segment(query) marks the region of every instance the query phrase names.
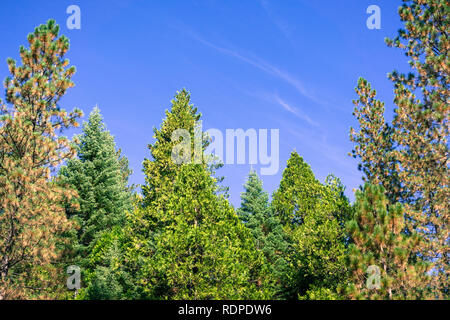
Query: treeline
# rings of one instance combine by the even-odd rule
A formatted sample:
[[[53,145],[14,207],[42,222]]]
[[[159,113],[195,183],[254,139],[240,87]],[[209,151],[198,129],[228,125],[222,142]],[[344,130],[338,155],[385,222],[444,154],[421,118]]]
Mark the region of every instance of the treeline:
[[[236,211],[228,201],[227,190],[219,173],[221,164],[212,158],[203,157],[194,163],[174,163],[172,153],[177,142],[172,141],[172,132],[184,128],[193,136],[201,116],[185,89],[177,92],[159,128],[154,128],[154,143],[149,145],[150,157],[142,162],[145,182],[140,191],[128,181],[131,171],[127,161],[108,130],[97,107],[93,110],[79,135],[70,140],[63,136],[65,130],[78,126],[81,110],[68,112],[60,107],[60,100],[73,83],[74,68],[65,57],[69,47],[68,38],[59,35],[59,28],[52,19],[28,35],[28,47],[20,47],[21,66],[11,58],[7,60],[10,75],[5,81],[5,102],[0,101],[0,299],[439,299],[448,299],[449,233],[448,176],[449,92],[449,4],[442,0],[416,1],[405,0],[399,12],[405,27],[395,39],[387,40],[387,45],[399,48],[410,58],[411,72],[405,75],[395,71],[389,75],[395,90],[395,115],[391,124],[384,119],[384,105],[366,80],[359,79],[354,113],[359,123],[359,129],[351,129],[350,139],[356,144],[352,155],[359,160],[365,183],[356,193],[355,203],[351,204],[344,194],[345,188],[337,176],[329,175],[324,182],[318,181],[310,167],[296,151],[292,152],[271,202],[255,170],[249,173],[241,198],[241,205]],[[81,289],[68,291],[66,269],[72,264],[81,269]],[[200,147],[204,152],[210,142],[206,133],[202,133],[202,143]]]

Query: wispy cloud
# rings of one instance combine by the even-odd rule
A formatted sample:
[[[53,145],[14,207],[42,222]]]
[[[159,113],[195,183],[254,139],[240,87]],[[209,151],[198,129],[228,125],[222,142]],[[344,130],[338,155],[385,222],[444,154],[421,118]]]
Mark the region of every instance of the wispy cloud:
[[[264,72],[265,73],[278,78],[297,90],[301,95],[323,106],[323,102],[316,98],[311,91],[306,88],[303,83],[292,75],[271,64],[265,60],[250,54],[245,55],[238,50],[217,45],[205,39],[185,26],[184,28],[173,27],[183,32],[197,41],[223,54],[233,57]]]
[[[305,121],[311,125],[319,128],[319,124],[311,119],[309,116],[304,113],[302,113],[299,109],[292,106],[282,99],[277,95],[274,95],[273,99],[287,111],[293,114],[299,118]]]
[[[285,71],[261,58],[249,53],[243,53],[242,50],[236,49],[234,46],[228,45],[228,47],[218,45],[205,39],[195,32],[187,25],[179,23],[173,24],[169,25],[174,29],[187,35],[193,39],[221,53],[232,57],[254,67],[255,68],[265,73],[281,80],[296,90],[300,94],[306,98],[329,111],[331,109],[335,109],[341,111],[347,111],[347,109],[334,103],[331,103],[317,96],[316,92],[305,86],[303,82],[288,72]]]
[[[355,162],[348,154],[348,151],[337,145],[329,143],[325,133],[305,130],[290,128],[288,131],[290,135],[298,139],[303,145],[312,149],[325,158],[335,163],[341,172],[345,172],[347,176],[353,179],[360,179]]]
[[[261,0],[260,3],[267,15],[270,20],[275,26],[285,37],[292,44],[294,44],[291,33],[290,29],[287,23],[276,15],[273,11],[268,1],[266,0]]]

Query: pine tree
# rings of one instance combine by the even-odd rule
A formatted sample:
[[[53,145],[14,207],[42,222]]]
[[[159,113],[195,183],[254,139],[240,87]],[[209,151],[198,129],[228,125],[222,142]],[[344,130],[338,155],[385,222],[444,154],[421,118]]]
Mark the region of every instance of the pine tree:
[[[349,213],[349,205],[344,193],[344,188],[338,179],[331,176],[327,178],[326,185],[322,184],[317,180],[308,164],[299,156],[297,152],[293,152],[284,171],[279,189],[274,193],[272,204],[276,214],[284,218],[285,228],[292,243],[292,250],[289,255],[290,265],[289,277],[290,289],[287,293],[291,298],[310,299],[335,299],[340,298],[336,291],[340,283],[346,279],[347,274],[345,262],[346,248],[346,235],[344,229],[344,225]]]
[[[373,184],[380,184],[386,188],[388,198],[393,202],[398,201],[405,205],[406,232],[417,232],[425,239],[422,243],[421,256],[425,261],[432,262],[435,276],[430,278],[431,283],[422,283],[423,289],[431,285],[434,289],[434,297],[441,298],[448,295],[449,249],[449,234],[448,167],[449,152],[448,147],[449,123],[449,60],[448,17],[450,6],[447,1],[433,0],[428,1],[414,0],[403,0],[403,4],[399,9],[400,19],[405,22],[405,29],[400,30],[397,38],[385,40],[389,46],[402,49],[410,59],[411,72],[406,75],[394,71],[388,76],[394,82],[395,102],[395,113],[392,125],[384,124],[383,113],[384,109],[381,103],[373,99],[375,94],[364,80],[358,83],[359,102],[363,105],[357,114],[361,130],[351,138],[357,143],[354,155],[361,157],[363,167],[369,182]]]
[[[274,288],[275,294],[275,298],[283,298],[287,285],[285,276],[287,272],[288,264],[286,257],[289,251],[289,245],[288,238],[278,217],[273,214],[269,201],[268,195],[263,189],[262,182],[255,171],[251,170],[249,174],[248,179],[244,186],[245,190],[241,195],[241,207],[236,211],[239,217],[246,227],[250,229],[256,244],[256,247],[264,253],[270,274],[274,280],[276,287]]]
[[[66,219],[61,201],[74,197],[73,190],[61,187],[53,176],[58,165],[75,154],[75,149],[68,139],[56,133],[77,125],[76,119],[81,116],[81,112],[76,109],[70,114],[60,107],[60,100],[68,89],[74,85],[71,78],[75,72],[75,67],[68,67],[69,63],[65,56],[69,48],[69,40],[64,36],[59,36],[59,27],[52,19],[45,24],[37,27],[34,32],[28,35],[29,48],[20,47],[21,67],[11,58],[7,60],[11,76],[5,80],[7,106],[0,101],[0,299],[51,298],[63,292],[65,283],[62,278],[66,274],[59,264],[61,253],[64,247],[63,234],[72,228],[72,224]]]
[[[126,212],[132,209],[132,195],[128,185],[128,178],[132,171],[128,167],[128,160],[122,156],[120,151],[116,149],[114,138],[106,128],[99,110],[96,106],[90,115],[88,120],[83,126],[83,133],[78,136],[79,142],[77,149],[78,154],[77,158],[69,160],[66,165],[60,169],[59,175],[63,184],[68,185],[77,191],[78,195],[77,201],[78,209],[74,210],[67,209],[67,216],[77,222],[80,227],[77,234],[74,248],[75,254],[73,262],[83,268],[83,277],[89,290],[90,281],[95,281],[96,267],[103,268],[107,267],[108,258],[104,262],[93,260],[91,256],[97,240],[117,227],[124,226]]]
[[[376,91],[372,89],[370,84],[365,79],[361,78],[358,81],[358,85],[355,90],[359,97],[358,100],[353,101],[355,108],[353,114],[357,118],[360,128],[359,132],[351,128],[350,140],[355,143],[355,148],[352,152],[352,157],[362,159],[357,168],[364,173],[363,180],[375,184],[380,184],[385,188],[388,199],[393,202],[399,201],[402,197],[402,190],[400,181],[398,175],[399,164],[394,152],[395,148],[393,138],[393,128],[384,120],[385,104],[376,99]]]
[[[349,297],[355,299],[416,299],[428,297],[428,293],[422,289],[422,284],[427,282],[426,272],[428,268],[418,257],[421,241],[421,237],[415,232],[406,235],[403,231],[405,227],[404,210],[399,203],[391,204],[385,195],[385,189],[380,185],[374,185],[366,184],[363,191],[358,190],[356,194],[356,200],[353,220],[348,222],[348,228],[351,235],[352,242],[349,255],[349,266],[352,272],[352,282],[346,290]]]
[[[406,76],[395,71],[389,75],[394,84],[396,109],[393,124],[395,132],[394,139],[399,147],[396,154],[401,166],[400,178],[406,190],[407,196],[405,207],[408,215],[413,220],[413,226],[424,236],[425,242],[421,251],[426,261],[432,262],[434,270],[438,272],[437,276],[431,278],[435,296],[441,298],[448,295],[448,283],[450,255],[449,246],[450,233],[449,202],[449,148],[448,144],[450,107],[449,75],[450,65],[449,55],[450,45],[448,34],[449,25],[450,4],[446,1],[432,0],[434,1],[405,1],[399,12],[401,20],[405,22],[405,29],[399,31],[398,37],[392,40],[387,40],[388,45],[402,49],[410,59],[411,72]]]
[[[262,272],[264,259],[262,253],[256,250],[250,232],[240,222],[236,214],[224,196],[217,193],[218,187],[217,182],[202,155],[208,143],[206,135],[201,132],[196,132],[196,124],[200,119],[200,115],[190,102],[190,95],[185,89],[176,95],[160,129],[154,129],[155,143],[149,146],[153,160],[144,160],[144,172],[146,176],[146,183],[143,187],[143,204],[134,211],[130,225],[131,243],[127,252],[130,270],[137,270],[138,274],[136,286],[140,286],[145,297],[165,299],[225,299],[260,298],[269,296],[263,286],[265,279]],[[172,158],[172,153],[180,142],[171,140],[176,129],[186,129],[192,139],[183,142],[191,149],[180,155],[188,161],[179,163]],[[193,138],[196,134],[200,141]]]

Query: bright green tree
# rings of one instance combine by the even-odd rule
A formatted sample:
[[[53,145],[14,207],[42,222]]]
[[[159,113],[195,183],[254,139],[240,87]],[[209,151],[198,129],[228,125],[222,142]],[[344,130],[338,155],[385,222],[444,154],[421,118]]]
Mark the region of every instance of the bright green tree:
[[[384,188],[380,185],[365,184],[364,190],[358,190],[356,194],[356,201],[353,219],[347,223],[352,241],[349,254],[349,267],[352,273],[351,283],[347,289],[347,293],[351,299],[413,299],[426,298],[429,292],[422,290],[422,283],[428,283],[425,272],[429,269],[418,256],[422,238],[415,232],[408,234],[403,233],[405,227],[404,210],[400,203],[391,204],[385,194]]]
[[[287,166],[283,172],[282,179],[279,187],[276,191],[273,196],[272,204],[277,214],[283,223],[293,227],[301,223],[306,215],[314,210],[320,200],[321,184],[315,177],[310,167],[296,151],[293,151],[287,162]]]
[[[126,255],[130,270],[137,270],[136,286],[141,287],[143,296],[148,298],[167,299],[226,299],[261,298],[268,297],[263,270],[264,255],[255,248],[249,229],[242,225],[233,209],[224,196],[218,193],[218,185],[203,154],[208,142],[206,135],[196,129],[201,116],[190,102],[190,94],[185,90],[180,90],[172,101],[171,110],[166,112],[161,128],[154,130],[155,142],[149,146],[153,160],[144,160],[144,172],[146,176],[146,183],[143,187],[142,205],[137,207],[130,219],[130,244]],[[175,135],[181,132],[187,134],[181,139]]]
[[[340,283],[345,280],[347,275],[345,262],[346,248],[346,235],[344,229],[344,225],[349,213],[350,208],[347,199],[344,194],[344,188],[338,179],[331,176],[327,178],[326,184],[322,184],[317,180],[308,164],[294,151],[291,155],[281,181],[279,189],[274,193],[272,203],[274,210],[284,221],[286,230],[292,243],[292,250],[290,254],[290,269],[289,273],[290,289],[288,293],[292,298],[311,299],[338,299],[337,290]]]
[[[288,267],[287,255],[289,251],[289,243],[288,238],[278,217],[274,215],[269,202],[268,194],[263,189],[262,181],[258,176],[256,172],[252,170],[249,174],[248,178],[244,186],[245,190],[241,195],[241,205],[237,212],[239,217],[246,227],[251,230],[257,248],[263,252],[265,256],[268,269],[270,274],[274,280],[275,288],[275,294],[274,298],[283,298],[287,287],[286,275]]]
[[[99,279],[95,278],[97,268],[107,268],[111,259],[96,260],[91,257],[95,246],[98,246],[97,241],[116,227],[124,225],[126,212],[132,209],[132,195],[128,185],[128,178],[131,172],[127,165],[127,159],[120,154],[116,147],[113,137],[106,128],[99,110],[96,106],[90,115],[88,121],[83,124],[83,133],[78,136],[79,142],[77,147],[78,157],[70,160],[60,170],[59,175],[63,184],[70,186],[78,192],[77,202],[78,206],[77,210],[66,209],[67,216],[77,222],[79,226],[76,237],[74,248],[74,258],[71,264],[78,264],[83,270],[83,279],[88,291],[91,283],[98,283]],[[109,295],[105,291],[102,296],[94,296],[91,298],[99,298]]]

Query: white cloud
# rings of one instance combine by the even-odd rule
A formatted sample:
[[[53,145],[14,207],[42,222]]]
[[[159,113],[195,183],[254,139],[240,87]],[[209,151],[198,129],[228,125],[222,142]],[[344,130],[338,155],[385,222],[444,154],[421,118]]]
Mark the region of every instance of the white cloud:
[[[276,102],[280,105],[287,111],[295,115],[299,118],[305,121],[311,125],[314,126],[318,127],[319,125],[318,123],[314,121],[307,115],[303,113],[298,109],[290,105],[285,101],[278,96],[279,95],[274,95],[274,98]]]

